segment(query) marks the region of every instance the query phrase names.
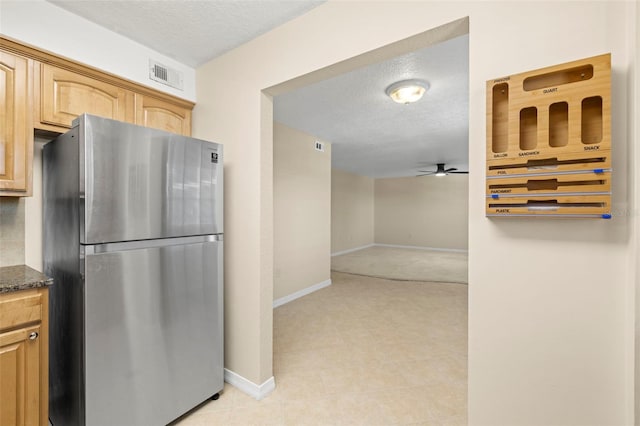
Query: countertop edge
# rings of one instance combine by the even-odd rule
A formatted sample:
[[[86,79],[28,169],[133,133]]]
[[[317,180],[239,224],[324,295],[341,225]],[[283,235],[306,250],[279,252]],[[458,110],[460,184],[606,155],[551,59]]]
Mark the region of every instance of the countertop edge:
[[[51,286],[53,283],[53,279],[25,265],[15,265],[11,266],[0,267],[0,294],[4,294],[24,290],[41,288]]]

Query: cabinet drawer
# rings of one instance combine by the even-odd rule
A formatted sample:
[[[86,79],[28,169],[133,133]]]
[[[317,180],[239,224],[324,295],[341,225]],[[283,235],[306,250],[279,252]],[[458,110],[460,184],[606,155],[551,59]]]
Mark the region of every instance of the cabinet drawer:
[[[14,328],[21,325],[40,321],[42,317],[42,297],[41,293],[35,290],[26,290],[0,296],[0,330]]]

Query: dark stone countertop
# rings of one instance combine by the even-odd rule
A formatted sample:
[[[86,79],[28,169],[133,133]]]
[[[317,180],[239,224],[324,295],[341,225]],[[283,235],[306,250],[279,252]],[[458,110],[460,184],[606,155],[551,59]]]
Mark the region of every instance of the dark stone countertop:
[[[53,284],[53,279],[47,277],[43,274],[25,265],[12,266],[0,267],[0,293],[7,293],[15,291],[37,288],[48,286]]]

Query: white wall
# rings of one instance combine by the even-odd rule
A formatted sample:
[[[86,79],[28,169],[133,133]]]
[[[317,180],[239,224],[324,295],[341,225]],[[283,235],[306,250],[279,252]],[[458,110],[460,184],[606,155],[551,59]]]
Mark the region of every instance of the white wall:
[[[448,249],[468,250],[468,193],[469,179],[468,175],[452,175],[437,177],[433,176],[375,179],[375,243]]]
[[[331,174],[331,252],[336,253],[373,244],[374,240],[374,179],[369,177],[356,175],[336,169],[332,169]]]
[[[629,218],[618,214],[612,221],[556,220],[490,220],[482,217],[484,181],[470,181],[469,406],[471,422],[489,424],[492,419],[504,424],[629,424],[632,420],[633,390],[626,379],[633,371],[627,355],[629,308],[624,299],[632,286],[626,265],[629,252]],[[482,10],[471,16],[471,118],[470,135],[485,135],[483,80],[607,52],[612,52],[612,138],[614,146],[614,211],[628,209],[626,152],[628,148],[625,75],[628,71],[624,21],[630,2],[576,2],[572,3],[553,3],[553,11],[534,3],[507,4]],[[481,171],[484,146],[472,136],[470,151],[472,170]]]
[[[258,384],[272,376],[273,217],[271,100],[262,90],[468,15],[470,24],[470,166],[469,201],[469,423],[475,425],[529,425],[552,424],[575,425],[630,424],[633,420],[633,364],[629,352],[633,345],[633,307],[625,301],[636,284],[629,273],[629,259],[636,254],[628,241],[635,238],[627,217],[617,215],[612,220],[486,219],[484,212],[485,122],[485,80],[612,51],[613,73],[614,208],[619,211],[628,209],[626,153],[634,135],[627,134],[628,109],[627,82],[631,50],[626,35],[638,25],[626,17],[637,12],[635,2],[405,2],[367,2],[331,1],[197,69],[197,94],[199,103],[195,110],[194,135],[224,142],[227,156],[226,203],[226,304],[227,367]]]
[[[36,136],[33,154],[33,189],[32,196],[25,198],[25,233],[24,237],[25,241],[25,264],[39,271],[44,271],[43,262],[43,207],[42,190],[43,186],[42,165],[42,150],[45,144],[49,140]]]
[[[330,280],[330,260],[331,226],[329,219],[331,212],[331,144],[324,142],[324,152],[315,150],[316,137],[296,130],[279,123],[274,123],[273,145],[274,149],[274,181],[273,186],[274,206],[274,276],[273,299],[278,300]]]
[[[5,266],[19,265],[25,263],[25,203],[24,198],[0,197],[0,267]]]
[[[632,250],[629,259],[630,276],[635,278],[635,287],[629,291],[630,315],[634,320],[634,331],[635,341],[629,342],[629,357],[635,366],[635,375],[629,375],[628,380],[633,383],[635,394],[635,425],[640,425],[640,290],[640,250],[640,234],[638,230],[638,214],[640,210],[640,197],[636,194],[640,186],[640,172],[637,168],[640,164],[640,150],[637,146],[637,142],[640,135],[640,124],[637,119],[630,119],[629,124],[629,137],[636,142],[630,144],[630,153],[629,157],[631,186],[630,193],[631,200],[628,214],[632,219]],[[638,117],[638,101],[640,97],[640,66],[639,62],[640,54],[640,7],[636,6],[635,15],[629,12],[628,17],[630,64],[630,71],[627,77],[629,84],[629,117]]]
[[[337,253],[373,244],[386,244],[447,249],[468,250],[468,175],[451,175],[445,178],[390,178],[374,179],[332,169],[332,200],[331,211],[332,253]]]
[[[118,34],[107,30],[50,3],[43,0],[1,0],[0,5],[0,34],[70,59],[92,66],[157,90],[165,92],[190,101],[195,101],[195,70]],[[153,59],[184,73],[184,91],[177,90],[149,79],[148,59]]]

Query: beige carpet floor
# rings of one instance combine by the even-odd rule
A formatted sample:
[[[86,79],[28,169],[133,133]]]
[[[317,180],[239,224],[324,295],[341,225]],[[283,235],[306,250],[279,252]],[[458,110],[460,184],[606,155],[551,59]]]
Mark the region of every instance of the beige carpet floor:
[[[443,282],[468,284],[468,253],[417,249],[413,249],[379,246],[375,246],[345,254],[332,257],[330,268],[334,271],[397,280]]]
[[[333,272],[332,285],[274,309],[274,370],[276,389],[271,395],[258,402],[227,384],[219,399],[202,405],[174,424],[183,426],[252,425],[467,425],[467,286],[432,282],[401,282]]]

